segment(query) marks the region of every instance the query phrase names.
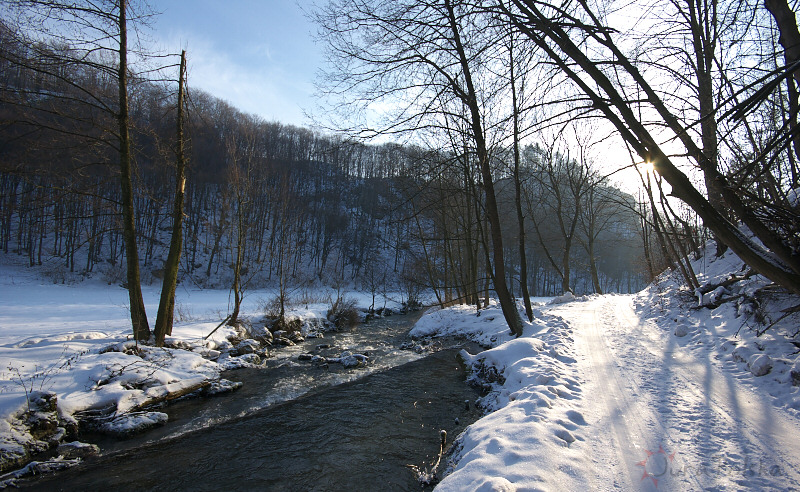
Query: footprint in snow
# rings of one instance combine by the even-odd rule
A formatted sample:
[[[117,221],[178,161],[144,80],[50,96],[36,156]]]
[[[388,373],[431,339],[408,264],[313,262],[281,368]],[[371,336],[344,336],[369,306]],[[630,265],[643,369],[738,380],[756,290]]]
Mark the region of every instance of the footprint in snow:
[[[570,410],[565,413],[568,419],[576,424],[581,425],[587,425],[586,421],[581,413],[574,410]]]
[[[579,426],[574,423],[565,421],[560,419],[553,421],[557,424],[561,426],[570,431],[575,431]]]
[[[575,436],[566,429],[558,429],[555,431],[555,435],[566,443],[567,446],[576,440]]]

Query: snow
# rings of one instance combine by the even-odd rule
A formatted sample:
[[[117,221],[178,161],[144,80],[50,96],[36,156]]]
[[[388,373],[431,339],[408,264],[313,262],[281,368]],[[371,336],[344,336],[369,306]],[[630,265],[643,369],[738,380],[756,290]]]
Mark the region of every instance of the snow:
[[[97,430],[117,435],[123,435],[165,423],[166,413],[145,411],[147,406],[158,399],[203,387],[209,395],[229,391],[242,385],[219,378],[222,371],[251,366],[261,361],[255,350],[259,347],[258,340],[247,339],[240,344],[241,356],[237,356],[228,338],[237,333],[232,327],[222,326],[209,336],[231,309],[228,290],[204,290],[179,287],[176,293],[176,323],[163,348],[141,345],[131,339],[127,290],[91,278],[78,284],[55,284],[38,276],[36,270],[12,265],[0,265],[0,386],[0,456],[18,461],[20,467],[30,460],[32,453],[56,445],[32,436],[26,421],[29,410],[28,397],[33,391],[51,391],[57,396],[57,414],[50,416],[54,426],[75,426],[82,415],[91,415],[97,422]],[[313,327],[315,319],[324,318],[330,304],[320,302],[288,306],[287,320],[300,319],[304,328]],[[242,318],[263,319],[265,299],[275,298],[274,290],[249,290],[240,312]],[[145,303],[152,322],[158,306],[160,291],[157,286],[142,286]],[[360,305],[370,305],[373,299],[369,293],[347,294]],[[261,326],[252,326],[246,334],[255,338],[272,336]],[[331,289],[321,289],[310,296],[320,300],[337,293]],[[352,355],[346,362],[353,365],[364,364],[364,355]],[[68,436],[62,428],[47,438],[58,441]],[[397,310],[399,303],[386,300],[388,306]]]
[[[549,302],[536,299],[533,322],[523,322],[523,337],[513,338],[496,303],[479,311],[473,306],[455,306],[426,313],[410,333],[416,338],[452,336],[469,338],[487,350],[460,353],[472,375],[470,380],[488,391],[477,404],[487,413],[458,436],[440,470],[438,490],[793,490],[800,479],[800,361],[796,345],[800,314],[785,311],[800,303],[798,297],[775,291],[764,278],[751,274],[731,251],[716,259],[711,245],[692,265],[702,286],[695,292],[680,286],[675,274],[665,274],[640,294],[575,297],[568,293]],[[77,286],[45,284],[23,269],[5,268],[0,274],[0,368],[5,368],[0,388],[0,450],[13,457],[49,444],[37,441],[22,423],[28,412],[28,395],[34,391],[52,391],[57,397],[59,424],[66,425],[85,412],[106,411],[108,430],[120,434],[149,425],[161,425],[167,415],[145,409],[147,401],[209,381],[211,390],[236,386],[218,378],[223,370],[251,365],[259,355],[230,356],[232,328],[222,327],[207,340],[203,340],[227,314],[227,292],[179,289],[176,304],[183,313],[166,348],[143,347],[130,340],[125,290],[89,281]],[[306,320],[325,317],[328,304],[310,303],[294,307],[288,315]],[[253,291],[242,308],[244,316],[258,317],[271,291]],[[155,313],[158,289],[144,288],[148,312]],[[247,353],[261,334],[252,329],[239,348]],[[341,353],[341,363],[362,364],[362,354]],[[43,422],[52,417],[44,409],[33,413]],[[357,303],[369,306],[372,296],[363,293]],[[733,276],[739,280],[723,288],[717,285]]]
[[[126,418],[127,414],[156,399],[207,380],[217,380],[223,367],[207,358],[208,346],[201,338],[219,323],[213,318],[198,319],[194,322],[177,323],[169,342],[183,341],[188,350],[139,346],[129,338],[130,331],[126,304],[128,295],[124,289],[90,282],[80,286],[46,284],[22,270],[4,266],[0,280],[0,288],[4,293],[0,300],[0,435],[0,451],[8,458],[26,460],[30,452],[48,448],[30,434],[23,421],[28,410],[28,395],[33,391],[52,391],[57,395],[58,425],[75,422],[75,416],[83,412],[97,412],[112,416],[100,429],[112,433],[127,433],[163,422],[167,416],[138,414],[135,418]],[[234,331],[223,327],[211,337],[211,344],[221,343]],[[155,312],[157,293],[152,288],[147,292],[150,311]],[[184,291],[177,302],[192,302]],[[63,430],[55,435],[60,439],[66,434]],[[198,292],[197,298],[206,294]]]
[[[474,354],[461,352],[474,381],[489,391],[478,403],[487,413],[457,438],[437,490],[795,490],[800,480],[800,359],[795,343],[800,317],[782,312],[800,303],[798,297],[774,291],[761,276],[748,274],[741,261],[730,252],[717,259],[711,253],[691,262],[705,293],[700,295],[680,286],[674,274],[665,274],[640,294],[596,296],[575,299],[566,294],[550,303],[536,306],[534,323],[526,323],[523,337],[512,339],[496,305],[477,313],[474,308],[458,306],[427,314],[411,332],[417,336],[463,336],[493,348]],[[733,275],[743,278],[723,289],[714,287]]]
[[[444,310],[436,310],[428,313],[420,319],[410,333],[411,337],[442,336],[464,336],[484,346],[489,346],[512,339],[501,312],[495,300],[491,300],[491,309],[477,311],[475,306],[457,305]],[[525,324],[524,328],[527,333],[544,328],[540,325]],[[542,304],[545,298],[532,298],[533,304]]]
[[[510,336],[499,307],[494,304],[479,315],[462,307],[454,307],[424,316],[412,331],[412,335],[464,335],[476,341],[493,341],[495,347],[475,355],[462,351],[462,356],[475,375],[476,383],[485,385],[492,391],[478,403],[490,413],[468,428],[457,441],[453,468],[436,490],[508,490],[589,489],[589,482],[580,478],[580,470],[592,465],[574,444],[586,439],[577,431],[586,425],[583,415],[572,403],[581,397],[580,380],[575,377],[576,360],[572,351],[572,329],[559,317],[547,313],[545,307],[537,306],[533,323],[525,323],[523,336],[516,339]]]

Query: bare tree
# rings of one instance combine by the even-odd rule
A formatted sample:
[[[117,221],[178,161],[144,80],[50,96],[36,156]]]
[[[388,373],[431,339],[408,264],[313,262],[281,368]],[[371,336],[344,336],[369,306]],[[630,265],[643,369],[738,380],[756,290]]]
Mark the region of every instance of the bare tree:
[[[325,89],[328,94],[353,94],[348,96],[358,100],[361,109],[384,99],[403,106],[394,119],[378,130],[369,130],[361,134],[387,134],[422,130],[434,132],[443,126],[442,119],[456,117],[461,119],[473,145],[482,184],[486,215],[489,223],[492,252],[494,286],[505,318],[513,334],[519,336],[522,332],[520,315],[506,283],[506,270],[500,220],[495,192],[491,155],[486,133],[487,127],[483,104],[488,93],[481,92],[476,77],[481,57],[501,33],[487,28],[487,18],[471,15],[471,6],[451,0],[426,3],[410,2],[367,2],[351,0],[331,1],[316,17],[330,52],[338,63],[327,80],[332,84]],[[374,128],[374,122],[368,122],[366,128]],[[446,107],[446,112],[437,111]]]
[[[792,291],[800,293],[800,260],[783,236],[762,219],[757,212],[742,199],[740,191],[730,186],[728,180],[720,173],[687,131],[686,127],[655,90],[643,71],[620,48],[615,37],[618,32],[604,24],[587,0],[579,0],[570,11],[534,0],[513,0],[513,10],[500,4],[498,8],[561,69],[578,89],[592,103],[592,109],[612,124],[622,138],[641,159],[653,163],[656,170],[671,187],[671,193],[685,202],[702,218],[706,226],[744,261],[764,276]],[[635,112],[635,104],[645,102],[662,127],[668,128],[692,159],[719,184],[728,207],[746,225],[769,251],[742,233],[738,227],[718,211],[674,163],[647,125]],[[635,102],[626,97],[627,91],[614,82],[623,73],[641,95]],[[602,69],[612,59],[617,75],[613,78]],[[586,42],[598,49],[588,51]]]
[[[233,307],[228,321],[228,325],[235,326],[239,321],[239,313],[248,279],[253,277],[249,268],[245,266],[245,259],[248,252],[248,244],[254,203],[257,199],[256,195],[255,180],[256,157],[255,128],[249,127],[237,135],[229,135],[226,142],[228,162],[228,172],[227,195],[231,203],[233,218],[228,231],[233,258],[232,267],[233,278],[231,288],[234,298]]]
[[[533,148],[528,148],[531,169],[528,190],[525,195],[528,211],[540,244],[549,262],[562,281],[561,292],[572,292],[571,282],[572,252],[577,236],[578,225],[583,214],[584,197],[590,187],[590,179],[589,170],[585,162],[579,162],[551,148],[536,153]]]
[[[534,320],[528,287],[528,270],[526,248],[525,219],[522,208],[522,186],[520,174],[520,140],[521,136],[520,121],[521,106],[523,102],[518,94],[517,84],[519,77],[521,85],[520,93],[525,95],[524,74],[520,77],[516,66],[520,61],[520,54],[515,51],[514,38],[516,34],[513,30],[509,33],[508,43],[509,63],[509,81],[512,97],[512,124],[513,170],[512,174],[514,182],[515,206],[518,226],[519,272],[521,293],[525,307],[526,315],[529,321]]]
[[[186,66],[186,54],[183,50],[181,57],[178,82],[176,144],[176,162],[175,193],[172,217],[173,221],[171,238],[168,256],[164,269],[164,276],[156,322],[154,328],[154,333],[157,347],[163,345],[165,336],[171,334],[174,314],[175,296],[181,253],[183,246],[183,232],[184,200],[186,180],[185,170],[186,166],[184,127],[184,94]]]
[[[93,2],[89,1],[65,2],[54,0],[15,0],[8,3],[23,18],[27,33],[66,46],[60,51],[40,50],[39,54],[45,62],[27,68],[70,87],[71,91],[59,95],[47,94],[89,108],[82,113],[97,113],[111,116],[115,123],[114,139],[102,142],[115,149],[118,163],[121,202],[123,239],[127,267],[126,284],[129,294],[130,313],[134,337],[138,340],[149,340],[150,331],[142,295],[136,233],[132,177],[133,163],[130,132],[129,93],[128,35],[129,15],[134,9],[126,0]],[[106,77],[116,88],[116,100],[109,99],[109,94],[97,91],[95,87],[73,78],[71,72],[63,69],[69,66],[94,70]],[[35,87],[34,91],[44,94],[43,87]],[[75,126],[65,126],[66,131],[71,131]],[[142,17],[134,15],[134,22]]]

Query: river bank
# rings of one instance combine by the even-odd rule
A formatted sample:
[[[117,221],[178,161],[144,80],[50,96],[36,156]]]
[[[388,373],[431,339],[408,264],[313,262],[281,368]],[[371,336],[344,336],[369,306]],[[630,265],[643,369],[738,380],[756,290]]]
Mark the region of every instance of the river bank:
[[[116,490],[199,490],[217,490],[231,487],[277,490],[419,490],[419,482],[408,466],[428,467],[437,458],[441,429],[446,431],[451,440],[482,414],[473,403],[480,392],[464,383],[465,374],[455,349],[446,349],[400,366],[377,372],[354,381],[326,388],[248,415],[214,425],[206,429],[98,458],[74,468],[26,485],[33,490],[82,490],[108,488]]]
[[[250,402],[240,413],[298,396],[321,385],[344,381],[419,357],[414,351],[395,351],[401,360],[393,361],[379,344],[365,345],[360,352],[374,351],[372,360],[354,358],[356,368],[344,370],[333,362],[352,350],[353,335],[346,331],[336,335],[340,341],[318,338],[321,321],[328,308],[323,293],[294,302],[287,314],[304,333],[296,333],[293,342],[277,339],[274,347],[254,343],[247,333],[224,325],[215,330],[224,314],[227,292],[178,289],[176,325],[164,348],[140,345],[130,340],[125,320],[125,289],[89,281],[79,286],[46,284],[26,270],[5,269],[0,279],[5,294],[0,299],[0,367],[4,368],[0,385],[0,455],[3,471],[10,471],[40,457],[54,462],[36,466],[40,470],[65,467],[98,450],[85,446],[61,447],[96,431],[140,439],[136,432],[150,426],[164,428],[173,414],[155,406],[186,394],[214,394],[239,387],[225,378],[236,379],[234,368],[261,367],[278,373],[303,364],[319,369],[313,378],[304,376],[296,384],[284,385],[271,392],[270,401]],[[242,315],[256,330],[263,326],[265,300],[271,293],[254,291],[242,307]],[[323,358],[312,363],[297,360],[302,353]],[[157,302],[156,292],[145,292],[147,302]],[[369,305],[364,295],[355,295],[358,305]],[[231,417],[226,414],[205,419],[210,422]],[[384,337],[386,333],[364,333],[364,337]],[[388,307],[399,308],[399,303],[386,300]],[[85,425],[89,420],[103,425],[94,427]],[[3,478],[13,480],[16,473]]]

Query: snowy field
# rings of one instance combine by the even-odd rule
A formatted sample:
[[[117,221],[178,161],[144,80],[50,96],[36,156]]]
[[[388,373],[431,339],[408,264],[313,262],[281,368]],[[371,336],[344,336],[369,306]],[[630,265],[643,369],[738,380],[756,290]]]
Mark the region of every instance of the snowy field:
[[[491,390],[481,403],[489,413],[466,430],[456,441],[446,474],[437,491],[594,490],[800,490],[800,391],[800,365],[796,346],[788,341],[799,325],[797,318],[786,317],[759,338],[754,330],[762,329],[741,293],[754,293],[767,284],[758,275],[716,293],[740,300],[701,308],[699,302],[710,303],[708,296],[695,297],[666,277],[636,296],[595,296],[536,306],[534,323],[526,323],[523,337],[512,340],[497,306],[480,313],[457,307],[425,315],[414,330],[417,335],[462,333],[494,348],[476,355],[463,354],[473,369],[473,380]],[[694,266],[702,283],[717,283],[732,273],[741,273],[741,262],[731,253],[715,261],[699,260]],[[781,318],[783,308],[798,304],[798,298],[776,296],[756,307],[769,324]]]

